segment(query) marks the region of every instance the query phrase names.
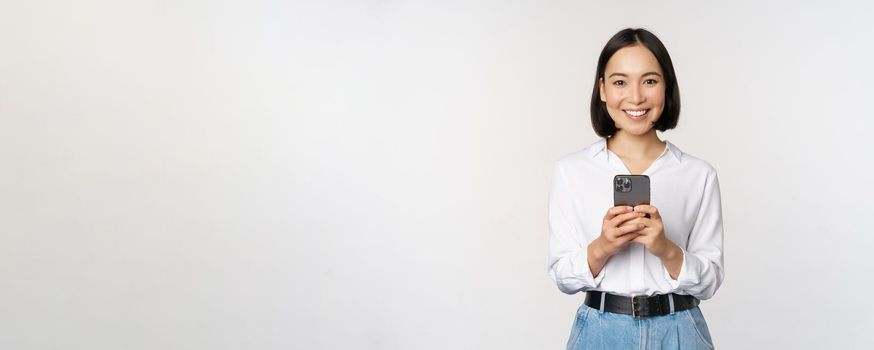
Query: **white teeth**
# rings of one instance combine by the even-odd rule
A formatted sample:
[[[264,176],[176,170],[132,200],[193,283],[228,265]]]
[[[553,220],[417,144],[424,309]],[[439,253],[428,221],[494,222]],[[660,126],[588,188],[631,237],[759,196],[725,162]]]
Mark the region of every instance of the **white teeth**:
[[[630,110],[626,110],[626,114],[627,113],[632,116],[637,117],[644,115],[647,111],[648,110],[634,111]]]

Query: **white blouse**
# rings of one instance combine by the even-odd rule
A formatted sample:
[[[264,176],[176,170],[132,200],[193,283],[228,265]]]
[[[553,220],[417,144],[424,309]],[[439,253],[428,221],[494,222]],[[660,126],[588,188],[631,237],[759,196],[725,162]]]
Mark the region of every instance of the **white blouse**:
[[[565,156],[556,162],[549,200],[549,247],[548,272],[562,292],[570,294],[588,290],[599,290],[627,296],[673,293],[692,295],[702,300],[711,298],[724,280],[723,257],[723,227],[719,185],[716,171],[711,165],[682,151],[667,140],[665,150],[643,174],[651,178],[651,205],[658,209],[663,221],[666,236],[683,250],[684,260],[677,280],[672,279],[659,258],[651,254],[642,244],[631,242],[610,258],[598,276],[594,278],[588,265],[587,246],[600,235],[603,219],[608,209],[613,207],[613,177],[618,174],[631,174],[621,159],[606,147],[606,139],[602,138],[589,146]]]

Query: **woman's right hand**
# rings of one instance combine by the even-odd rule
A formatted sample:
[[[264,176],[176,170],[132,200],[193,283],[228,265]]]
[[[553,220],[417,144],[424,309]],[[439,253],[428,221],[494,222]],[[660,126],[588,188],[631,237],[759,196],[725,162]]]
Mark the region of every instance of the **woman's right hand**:
[[[614,255],[626,244],[640,235],[636,232],[644,228],[644,225],[639,223],[638,220],[630,221],[642,217],[646,214],[645,213],[633,211],[633,207],[627,206],[617,206],[609,209],[604,217],[600,236],[596,239],[599,243],[601,253],[606,257]]]
[[[627,206],[617,206],[609,209],[606,214],[602,223],[602,227],[600,236],[590,243],[587,249],[589,267],[593,276],[598,276],[609,258],[616,253],[626,244],[640,235],[637,231],[643,229],[644,225],[639,223],[636,219],[644,216],[646,213],[633,211],[633,207]]]

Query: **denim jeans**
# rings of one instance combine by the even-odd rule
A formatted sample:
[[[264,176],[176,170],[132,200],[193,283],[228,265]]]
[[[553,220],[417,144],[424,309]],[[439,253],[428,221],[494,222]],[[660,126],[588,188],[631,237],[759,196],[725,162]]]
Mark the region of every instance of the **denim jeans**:
[[[713,350],[713,343],[706,322],[699,308],[697,307],[668,315],[635,320],[631,315],[603,312],[584,304],[579,307],[567,345],[567,350],[623,350],[632,349],[649,350],[688,349],[695,350],[700,349]]]

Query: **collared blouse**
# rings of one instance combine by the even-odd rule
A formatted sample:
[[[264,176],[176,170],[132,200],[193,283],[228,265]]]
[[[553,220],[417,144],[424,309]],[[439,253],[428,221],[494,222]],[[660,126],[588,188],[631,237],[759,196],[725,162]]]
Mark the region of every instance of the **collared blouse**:
[[[651,184],[651,205],[657,208],[664,224],[665,235],[683,250],[683,264],[676,280],[671,277],[659,258],[650,253],[642,244],[630,242],[609,259],[597,277],[593,275],[588,265],[587,246],[599,236],[606,211],[613,206],[613,177],[618,174],[631,174],[620,158],[606,147],[606,138],[601,138],[589,146],[560,158],[556,163],[549,200],[549,245],[548,272],[561,291],[568,294],[589,290],[599,290],[627,296],[673,293],[692,295],[702,300],[711,298],[724,280],[723,257],[723,225],[719,185],[716,171],[709,163],[685,153],[667,140],[664,152],[642,174],[649,176]]]

